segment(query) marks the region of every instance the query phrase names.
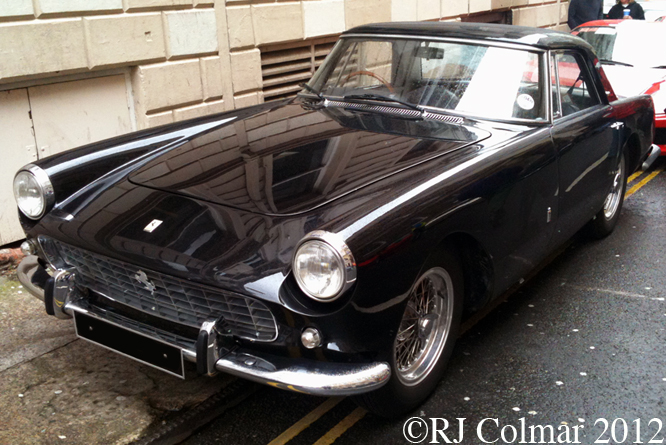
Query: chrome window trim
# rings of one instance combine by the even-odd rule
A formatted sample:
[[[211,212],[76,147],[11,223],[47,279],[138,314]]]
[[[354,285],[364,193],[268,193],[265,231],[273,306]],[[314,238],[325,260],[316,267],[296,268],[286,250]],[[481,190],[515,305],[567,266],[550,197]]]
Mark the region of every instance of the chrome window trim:
[[[392,39],[415,40],[413,39],[423,40],[449,42],[451,43],[474,44],[482,46],[489,46],[536,52],[545,53],[549,50],[543,48],[535,47],[531,44],[525,43],[524,44],[498,41],[494,40],[474,39],[466,39],[447,37],[407,34],[400,34],[396,35],[390,34],[375,34],[356,33],[352,34],[344,34],[339,39],[352,38],[365,38],[371,40]]]

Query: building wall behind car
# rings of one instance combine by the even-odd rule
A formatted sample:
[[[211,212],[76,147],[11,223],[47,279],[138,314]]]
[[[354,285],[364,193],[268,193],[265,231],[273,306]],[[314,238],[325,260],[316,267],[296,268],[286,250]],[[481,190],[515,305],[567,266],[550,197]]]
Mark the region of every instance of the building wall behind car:
[[[11,181],[19,163],[57,151],[135,129],[141,129],[259,103],[293,94],[318,66],[337,35],[349,28],[371,22],[417,20],[482,20],[483,13],[498,11],[508,14],[514,24],[566,30],[567,0],[313,0],[291,1],[263,0],[10,0],[0,2],[0,94],[0,111],[27,125],[2,126],[9,143],[0,146],[0,156],[17,160],[0,166],[0,246],[23,237],[16,220],[11,193]],[[40,90],[61,92],[37,98],[29,92]],[[93,110],[76,113],[78,103],[92,104]],[[38,118],[34,108],[51,110],[46,118]],[[121,78],[126,82],[93,81],[97,78]]]

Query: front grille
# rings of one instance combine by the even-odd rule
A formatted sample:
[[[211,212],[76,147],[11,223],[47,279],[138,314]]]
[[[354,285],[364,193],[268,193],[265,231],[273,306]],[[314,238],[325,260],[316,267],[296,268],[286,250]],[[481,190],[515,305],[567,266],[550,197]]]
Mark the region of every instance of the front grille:
[[[66,263],[76,268],[76,277],[77,283],[109,298],[149,314],[199,329],[203,321],[224,317],[234,336],[258,341],[273,341],[277,336],[277,328],[275,320],[269,309],[260,301],[250,298],[206,287],[167,275],[147,270],[55,241],[55,243],[62,258]],[[146,279],[155,286],[153,290],[147,283]]]

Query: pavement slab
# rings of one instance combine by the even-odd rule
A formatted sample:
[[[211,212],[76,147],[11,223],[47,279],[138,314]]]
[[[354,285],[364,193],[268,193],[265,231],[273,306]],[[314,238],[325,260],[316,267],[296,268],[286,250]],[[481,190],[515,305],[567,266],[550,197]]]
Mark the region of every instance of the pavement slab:
[[[185,412],[204,401],[232,382],[235,378],[224,375],[214,378],[196,376],[182,380],[82,340],[76,338],[71,320],[59,320],[46,314],[40,301],[27,293],[14,278],[0,276],[0,329],[3,333],[0,339],[0,406],[4,412],[0,419],[0,444],[51,444],[55,443],[80,444],[127,444],[142,436],[150,426],[177,412]]]

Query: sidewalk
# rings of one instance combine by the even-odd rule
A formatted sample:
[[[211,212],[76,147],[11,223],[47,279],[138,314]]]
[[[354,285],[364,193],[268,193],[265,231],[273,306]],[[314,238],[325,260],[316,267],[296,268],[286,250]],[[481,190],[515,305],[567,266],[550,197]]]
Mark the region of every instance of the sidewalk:
[[[75,337],[71,320],[59,320],[46,314],[42,303],[24,290],[12,275],[0,276],[0,388],[0,406],[4,410],[0,422],[0,443],[13,444],[127,444],[141,436],[147,427],[175,411],[185,410],[203,401],[231,382],[233,378],[225,375],[214,378],[196,377],[185,380],[178,379]]]

